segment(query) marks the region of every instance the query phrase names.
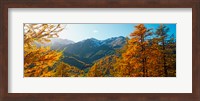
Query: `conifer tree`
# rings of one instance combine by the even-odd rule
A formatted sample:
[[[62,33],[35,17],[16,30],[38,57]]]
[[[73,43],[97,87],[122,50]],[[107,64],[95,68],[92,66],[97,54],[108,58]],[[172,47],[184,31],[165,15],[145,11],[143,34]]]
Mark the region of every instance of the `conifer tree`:
[[[166,59],[167,55],[167,48],[166,50],[167,44],[167,39],[168,35],[167,34],[169,30],[169,28],[168,28],[162,24],[158,27],[160,28],[157,28],[156,33],[156,34],[159,39],[158,38],[159,42],[160,48],[162,55],[162,60],[161,58],[162,61],[164,73],[166,77],[168,76],[168,72],[167,61],[167,57]]]

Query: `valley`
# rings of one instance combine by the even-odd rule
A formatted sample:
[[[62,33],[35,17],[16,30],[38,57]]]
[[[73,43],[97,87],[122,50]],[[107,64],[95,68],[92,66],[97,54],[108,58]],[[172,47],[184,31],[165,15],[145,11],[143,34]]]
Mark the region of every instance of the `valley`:
[[[94,38],[87,39],[76,43],[72,41],[65,39],[65,41],[62,40],[64,39],[53,39],[55,40],[51,42],[51,49],[55,50],[59,49],[59,50],[63,51],[63,58],[60,60],[72,66],[74,66],[82,70],[89,68],[97,61],[102,58],[106,56],[114,54],[116,50],[121,48],[125,43],[126,42],[126,38],[121,36],[117,37],[109,38],[105,40],[98,40]],[[58,44],[59,42],[59,46]]]

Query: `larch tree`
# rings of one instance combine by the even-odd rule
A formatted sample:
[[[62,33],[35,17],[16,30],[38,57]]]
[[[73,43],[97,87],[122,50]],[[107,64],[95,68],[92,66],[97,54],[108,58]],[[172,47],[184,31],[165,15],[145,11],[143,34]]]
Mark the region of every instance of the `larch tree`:
[[[55,50],[51,50],[50,47],[38,47],[35,43],[37,42],[41,44],[52,41],[49,39],[59,37],[58,34],[60,32],[65,28],[60,24],[24,24],[24,76],[40,76],[48,72],[48,67],[52,67],[61,57],[62,56],[62,52]]]
[[[109,77],[113,76],[112,73],[113,75],[112,71],[113,73],[113,63],[115,63],[116,56],[114,55],[109,55],[111,56],[107,56],[97,61],[90,69],[87,74],[88,77]]]
[[[145,50],[148,52],[147,63],[148,70],[147,75],[151,77],[165,76],[163,74],[163,70],[161,61],[160,61],[162,58],[162,54],[160,49],[158,48],[160,47],[159,43],[158,38],[154,38],[156,37],[153,38],[148,40],[149,44],[148,43],[148,48]]]
[[[41,76],[46,77],[81,77],[85,76],[85,74],[83,70],[81,70],[74,66],[70,66],[69,64],[62,62],[58,62],[56,66],[57,67],[47,73]]]
[[[147,73],[148,72],[147,61],[148,54],[147,50],[148,46],[148,42],[147,38],[152,34],[151,31],[151,29],[146,29],[146,27],[142,24],[138,24],[140,25],[135,26],[135,30],[134,32],[130,34],[131,39],[130,40],[129,39],[126,47],[126,51],[123,53],[122,54],[121,58],[117,59],[116,65],[115,66],[115,70],[118,71],[120,72],[116,74],[119,76],[144,76],[144,77],[148,76]]]

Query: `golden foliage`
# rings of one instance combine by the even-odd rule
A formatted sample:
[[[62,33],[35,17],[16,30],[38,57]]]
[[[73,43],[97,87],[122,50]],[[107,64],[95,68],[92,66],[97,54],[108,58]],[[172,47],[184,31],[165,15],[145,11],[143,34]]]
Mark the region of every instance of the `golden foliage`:
[[[49,67],[51,67],[57,62],[58,62],[62,55],[62,52],[59,52],[54,50],[50,50],[50,47],[43,47],[37,48],[36,46],[32,46],[32,49],[26,50],[25,49],[24,58],[24,76],[38,76],[43,75],[45,69]]]
[[[135,26],[135,30],[130,34],[130,39],[128,38],[126,39],[126,43],[122,49],[116,50],[116,54],[106,56],[102,58],[95,62],[93,66],[86,72],[76,67],[60,61],[63,55],[62,51],[53,50],[49,47],[40,47],[36,46],[35,42],[42,43],[40,44],[46,43],[51,41],[50,38],[54,38],[59,37],[58,33],[63,30],[62,25],[58,24],[25,24],[24,27],[24,76],[27,77],[60,77],[157,77],[172,76],[172,77],[176,76],[176,46],[174,37],[167,41],[167,33],[169,29],[162,25],[157,29],[154,36],[152,34],[151,29],[147,29],[143,24],[139,24]]]
[[[113,70],[113,63],[116,61],[114,59],[117,57],[113,55],[110,56],[106,56],[106,57],[101,59],[94,64],[90,69],[87,75],[89,77],[107,77],[112,76]]]
[[[50,42],[50,39],[48,38],[54,38],[59,37],[58,33],[62,31],[65,28],[60,24],[24,24],[24,44],[34,44],[34,41],[41,43]]]
[[[60,63],[59,62],[57,66],[56,66],[54,70],[50,71],[44,75],[42,76],[49,77],[83,77],[85,75],[83,70],[78,69],[77,67],[71,66],[70,65],[63,62]]]
[[[149,39],[148,40],[148,36],[152,36],[152,34],[151,29],[146,29],[144,25],[142,24],[138,24],[140,25],[135,26],[135,30],[134,32],[130,34],[131,38],[127,43],[123,49],[121,56],[116,59],[116,63],[114,65],[113,73],[112,75],[116,77],[127,77],[131,76],[136,77],[140,76],[147,77],[157,77],[168,76],[169,73],[171,77],[176,75],[176,53],[174,53],[176,50],[175,44],[175,40],[173,39],[168,43],[163,44],[166,40],[167,36],[166,34],[168,30],[168,29],[161,25],[157,31],[157,37],[154,36],[153,38]]]
[[[50,47],[37,47],[35,44],[35,42],[43,43],[47,42],[51,42],[49,38],[54,38],[54,36],[58,37],[58,33],[63,30],[63,29],[60,24],[55,25],[53,24],[25,24],[24,27],[24,75],[25,77],[34,76],[34,77],[43,75],[49,71],[48,68],[53,66],[56,62],[58,62],[62,55],[62,52],[60,52],[56,50],[51,50]]]
[[[147,29],[145,28],[143,24],[140,24],[134,27],[136,28],[134,32],[130,34],[131,38],[132,39],[128,40],[127,47],[126,51],[123,53],[121,58],[117,59],[117,61],[115,65],[115,69],[116,73],[113,75],[118,76],[146,76],[146,62],[147,54],[148,52],[146,50],[148,43],[145,39],[145,38],[148,33]],[[142,71],[143,69],[143,73]]]

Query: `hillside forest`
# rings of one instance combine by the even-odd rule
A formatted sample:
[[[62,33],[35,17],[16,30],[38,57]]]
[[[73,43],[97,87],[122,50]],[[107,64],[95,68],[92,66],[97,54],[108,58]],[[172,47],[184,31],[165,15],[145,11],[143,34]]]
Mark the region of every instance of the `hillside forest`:
[[[59,38],[59,36],[65,28],[65,26],[61,24],[24,24],[24,77],[176,77],[176,38],[174,34],[169,32],[170,28],[161,23],[158,28],[154,29],[152,28],[148,28],[143,24],[138,24],[133,27],[133,31],[126,37],[121,36],[117,37],[113,37],[105,40],[99,40],[94,38],[86,39],[82,41],[78,42],[74,42],[66,39]]]

